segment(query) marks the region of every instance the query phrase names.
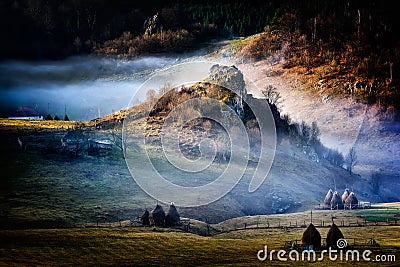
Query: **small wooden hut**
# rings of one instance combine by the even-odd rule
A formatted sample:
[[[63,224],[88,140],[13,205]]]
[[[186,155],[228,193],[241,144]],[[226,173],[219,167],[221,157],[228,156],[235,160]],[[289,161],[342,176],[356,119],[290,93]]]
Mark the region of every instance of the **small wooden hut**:
[[[303,234],[302,239],[302,245],[307,247],[306,248],[306,249],[311,250],[319,250],[321,247],[321,236],[319,232],[311,222]]]

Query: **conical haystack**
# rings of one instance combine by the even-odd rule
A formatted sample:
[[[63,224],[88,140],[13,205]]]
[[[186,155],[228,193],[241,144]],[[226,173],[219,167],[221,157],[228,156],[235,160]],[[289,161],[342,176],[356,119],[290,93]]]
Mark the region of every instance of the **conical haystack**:
[[[323,204],[324,209],[328,209],[332,206],[330,205],[333,194],[333,191],[330,189],[329,189],[325,197]]]
[[[345,202],[344,204],[345,208],[352,209],[357,209],[358,207],[358,200],[355,195],[354,192],[351,192],[348,197],[347,197]]]
[[[150,224],[149,215],[150,215],[147,209],[146,209],[142,216],[141,215],[141,219],[142,225],[147,226],[151,225]]]
[[[157,204],[155,208],[151,211],[149,217],[150,225],[157,226],[161,227],[164,226],[165,220],[165,213],[163,209],[160,205]]]
[[[333,249],[337,249],[337,241],[340,239],[344,238],[343,234],[342,233],[338,227],[333,223],[330,229],[327,234],[326,243],[327,247],[331,247]]]
[[[337,191],[335,191],[332,197],[331,201],[330,206],[332,210],[335,209],[343,208],[342,207],[342,203],[341,199],[338,194]]]
[[[174,226],[175,226],[179,225],[180,221],[180,216],[174,204],[171,204],[168,211],[166,216],[165,219],[165,226],[169,227]]]
[[[343,203],[345,203],[346,200],[350,193],[349,189],[347,187],[341,197]]]
[[[306,246],[309,248],[307,249],[319,250],[321,247],[321,235],[312,223],[310,223],[310,224],[307,228],[303,234],[302,239],[302,245]]]

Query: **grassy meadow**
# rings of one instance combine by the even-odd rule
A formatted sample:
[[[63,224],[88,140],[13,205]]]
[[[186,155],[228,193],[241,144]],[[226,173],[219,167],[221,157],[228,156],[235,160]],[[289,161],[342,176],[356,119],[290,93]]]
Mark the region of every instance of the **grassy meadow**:
[[[273,261],[260,262],[257,258],[257,252],[267,245],[268,251],[281,249],[284,240],[293,240],[301,238],[304,229],[269,229],[265,230],[257,229],[236,231],[210,237],[203,237],[175,230],[161,229],[155,231],[150,228],[113,228],[103,229],[95,228],[61,229],[13,230],[0,230],[0,266],[35,266],[39,265],[54,266],[64,266],[69,265],[85,266],[89,265],[104,266],[110,265],[117,266],[263,266],[267,265],[278,266],[308,266],[310,262],[281,262],[275,257]],[[372,226],[363,228],[345,228],[341,230],[345,237],[362,236],[367,236],[373,233],[381,245],[381,250],[372,252],[371,259],[377,254],[396,255],[397,262],[378,263],[361,261],[341,262],[330,261],[327,257],[321,262],[317,261],[310,263],[314,266],[398,266],[398,259],[400,255],[400,241],[398,237],[400,226],[386,227],[376,227]],[[328,228],[320,229],[322,237],[326,235]]]

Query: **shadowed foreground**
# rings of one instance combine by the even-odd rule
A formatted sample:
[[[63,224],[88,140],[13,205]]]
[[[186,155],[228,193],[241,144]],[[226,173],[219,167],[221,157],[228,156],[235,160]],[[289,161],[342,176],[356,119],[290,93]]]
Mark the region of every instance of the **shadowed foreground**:
[[[32,230],[20,230],[0,231],[0,266],[25,265],[97,265],[112,265],[119,266],[123,265],[138,266],[213,266],[230,265],[245,266],[264,265],[285,266],[289,265],[306,266],[308,262],[281,262],[276,259],[276,253],[274,263],[260,262],[257,258],[257,252],[268,244],[268,251],[281,249],[284,240],[294,240],[300,237],[304,229],[289,229],[249,230],[227,233],[212,237],[201,237],[168,229],[157,229],[157,233],[149,228],[91,229],[82,229]],[[398,262],[400,245],[398,237],[399,226],[387,227],[347,228],[343,229],[344,237],[364,237],[370,233],[381,243],[381,251],[375,252],[371,257],[376,253],[385,254],[395,254]],[[314,266],[334,266],[343,265],[344,262],[332,262],[326,257],[323,262],[314,262]],[[378,266],[377,262],[355,262],[348,262],[353,266]],[[386,263],[380,262],[379,266],[396,266],[396,262]],[[319,229],[323,238],[325,237],[328,229]]]

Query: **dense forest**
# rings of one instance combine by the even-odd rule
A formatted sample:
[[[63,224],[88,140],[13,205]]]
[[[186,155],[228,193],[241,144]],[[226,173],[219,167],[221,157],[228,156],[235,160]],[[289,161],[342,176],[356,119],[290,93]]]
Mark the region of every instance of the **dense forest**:
[[[220,0],[210,1],[178,0],[131,1],[127,0],[87,0],[83,1],[73,0],[5,0],[0,2],[0,24],[2,37],[0,58],[27,58],[34,59],[51,58],[56,59],[75,54],[92,52],[102,47],[107,40],[141,38],[146,30],[145,22],[157,14],[158,18],[152,34],[167,33],[172,36],[176,33],[184,37],[170,39],[177,41],[163,49],[169,50],[180,45],[179,40],[187,42],[186,47],[209,38],[222,38],[251,35],[262,31],[266,28],[284,27],[288,31],[304,31],[309,39],[329,41],[335,46],[344,39],[355,38],[365,39],[371,46],[379,49],[381,45],[392,48],[398,46],[400,29],[396,10],[391,2],[374,0],[366,1],[333,0],[291,1],[242,1],[236,0],[232,1]],[[151,42],[157,42],[158,38],[152,38]]]

